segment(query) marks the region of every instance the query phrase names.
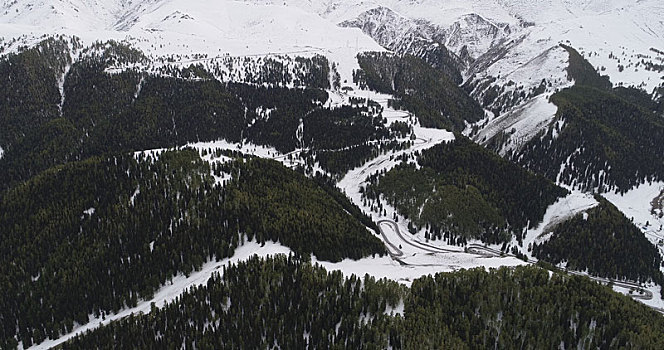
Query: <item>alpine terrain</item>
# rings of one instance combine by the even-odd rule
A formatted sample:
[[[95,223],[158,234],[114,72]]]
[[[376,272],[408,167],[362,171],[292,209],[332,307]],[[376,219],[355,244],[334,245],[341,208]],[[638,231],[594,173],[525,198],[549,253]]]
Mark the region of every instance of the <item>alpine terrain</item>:
[[[0,349],[111,349],[330,348],[481,349],[664,348],[664,3],[659,0],[76,0],[3,0],[0,4],[0,291]]]

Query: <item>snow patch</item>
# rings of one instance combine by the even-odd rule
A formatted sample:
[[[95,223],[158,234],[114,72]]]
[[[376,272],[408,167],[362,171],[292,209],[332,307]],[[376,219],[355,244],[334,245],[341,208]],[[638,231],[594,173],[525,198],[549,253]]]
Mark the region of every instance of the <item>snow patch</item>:
[[[175,277],[155,293],[153,299],[141,301],[136,307],[126,309],[112,315],[108,315],[103,319],[91,315],[88,323],[75,329],[70,333],[55,340],[48,340],[30,348],[33,349],[49,349],[63,343],[72,338],[87,331],[134,314],[145,313],[149,313],[151,309],[151,304],[154,303],[156,307],[161,308],[167,303],[171,302],[183,293],[194,287],[205,285],[214,272],[221,273],[223,266],[228,266],[248,259],[255,255],[263,257],[272,256],[283,254],[287,255],[291,253],[290,249],[277,243],[268,242],[263,246],[257,242],[249,241],[237,248],[233,257],[222,260],[218,262],[212,261],[204,264],[201,270],[192,273],[188,277],[182,274]]]
[[[134,192],[131,196],[129,200],[130,205],[133,206],[134,206],[135,200],[138,194],[140,194],[140,186],[137,186],[136,190]]]
[[[506,266],[517,266],[526,264],[517,258],[504,258],[494,257],[490,258],[482,257],[473,254],[455,253],[433,255],[427,258],[421,251],[421,255],[417,256],[411,265],[402,265],[388,256],[355,260],[347,259],[337,263],[332,263],[324,261],[319,261],[312,257],[312,261],[330,271],[341,271],[347,278],[352,275],[361,276],[368,274],[377,279],[385,278],[410,286],[414,280],[423,276],[444,272],[452,272],[461,269],[468,269],[476,267],[483,267],[487,268]]]
[[[485,144],[501,132],[505,132],[507,139],[499,152],[503,156],[511,151],[518,151],[522,146],[533,138],[537,133],[551,124],[555,117],[557,112],[557,107],[549,101],[550,94],[545,94],[536,97],[511,111],[504,114],[497,118],[490,121],[474,138],[478,142]]]
[[[523,243],[527,250],[525,253],[529,259],[535,259],[530,250],[533,244],[541,244],[549,239],[553,230],[559,224],[570,219],[580,213],[584,213],[590,209],[594,208],[599,204],[594,198],[592,194],[584,193],[578,191],[574,191],[567,196],[561,198],[552,205],[548,207],[542,222],[536,228],[528,230],[523,240]]]
[[[660,248],[660,253],[664,254],[664,246],[659,245],[660,241],[664,245],[664,214],[661,207],[664,203],[664,182],[654,182],[641,184],[633,188],[624,194],[610,192],[602,195],[613,204],[630,219],[633,219],[634,224],[641,229],[649,240]]]
[[[393,316],[399,315],[403,317],[404,315],[404,311],[405,307],[404,300],[399,300],[399,303],[395,306],[389,305],[386,307],[385,314]]]

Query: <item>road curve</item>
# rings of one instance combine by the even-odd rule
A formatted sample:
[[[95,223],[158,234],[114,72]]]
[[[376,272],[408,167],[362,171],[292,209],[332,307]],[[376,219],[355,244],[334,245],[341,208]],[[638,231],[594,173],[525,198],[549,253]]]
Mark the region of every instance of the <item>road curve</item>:
[[[397,223],[389,219],[383,219],[376,222],[385,243],[388,247],[388,251],[393,259],[403,265],[411,265],[400,259],[405,255],[399,247],[389,240],[381,225],[389,225],[403,242],[413,247],[429,253],[464,253],[482,256],[508,257],[516,257],[515,255],[495,249],[477,244],[468,244],[465,251],[454,250],[436,247],[428,244],[407,239],[401,232]],[[559,269],[559,271],[574,275],[587,277],[596,282],[603,284],[612,284],[619,287],[627,289],[642,290],[644,294],[629,294],[630,298],[642,300],[652,300],[654,296],[650,290],[645,289],[637,283],[613,280],[614,279],[591,276],[580,272],[567,269]],[[664,314],[664,309],[646,305],[652,309],[660,313]],[[528,259],[527,263],[536,264],[537,260]]]

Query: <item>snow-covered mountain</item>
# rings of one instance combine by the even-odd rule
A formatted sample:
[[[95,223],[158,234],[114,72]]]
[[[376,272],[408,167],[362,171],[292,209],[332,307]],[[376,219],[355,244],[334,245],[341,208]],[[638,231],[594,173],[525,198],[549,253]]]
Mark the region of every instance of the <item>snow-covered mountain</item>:
[[[463,83],[474,98],[497,117],[507,113],[510,121],[518,116],[531,126],[530,116],[536,114],[537,121],[552,119],[539,115],[540,109],[530,109],[543,103],[531,100],[536,95],[553,93],[572,84],[567,74],[568,53],[558,45],[563,42],[575,48],[615,84],[640,87],[650,92],[663,83],[664,45],[664,4],[657,0],[622,1],[616,0],[575,0],[557,1],[493,0],[449,1],[427,0],[186,0],[155,0],[143,1],[121,0],[5,0],[0,10],[0,45],[7,51],[38,42],[44,34],[61,33],[80,37],[84,43],[113,39],[128,42],[153,57],[202,55],[206,57],[237,56],[264,56],[278,54],[307,56],[320,53],[336,63],[342,82],[352,82],[352,71],[358,68],[355,57],[359,52],[389,50],[402,54],[413,54],[442,70],[459,84]],[[511,149],[531,139],[546,123],[537,122],[538,128],[527,128],[515,134]],[[506,125],[503,120],[492,122],[482,136],[489,138],[500,130],[494,125]]]
[[[125,41],[154,58],[170,55],[207,57],[289,55],[293,56],[324,55],[335,64],[343,82],[350,86],[352,71],[358,67],[355,57],[359,52],[389,50],[402,54],[413,54],[442,69],[486,109],[493,112],[493,116],[473,126],[478,133],[475,139],[482,142],[507,129],[514,129],[501,152],[513,151],[550,125],[556,110],[546,99],[551,94],[574,83],[566,73],[570,54],[559,44],[564,43],[574,48],[615,84],[641,87],[650,93],[663,83],[664,43],[664,4],[657,0],[622,1],[618,0],[472,0],[468,1],[410,0],[163,0],[136,1],[132,0],[4,0],[0,8],[0,52],[12,52],[22,46],[37,43],[46,34],[76,35],[86,44],[109,39]]]
[[[380,49],[367,35],[385,47],[403,49],[408,37],[441,42],[455,54],[476,59],[499,46],[509,60],[500,59],[490,66],[483,65],[467,74],[509,75],[560,42],[567,42],[582,51],[595,66],[604,68],[614,82],[642,86],[650,91],[661,82],[658,73],[636,66],[640,60],[663,58],[650,48],[664,50],[664,5],[658,0],[627,1],[609,0],[526,1],[522,0],[458,1],[414,0],[246,0],[242,1],[164,0],[135,1],[129,0],[42,0],[38,1],[5,0],[0,9],[0,27],[6,39],[21,34],[63,32],[92,40],[107,37],[135,40],[144,49],[156,52],[183,52],[249,54],[317,49],[324,50],[347,47],[355,51]],[[365,35],[339,27],[339,23],[364,29]]]
[[[445,72],[487,110],[489,117],[466,129],[480,144],[510,129],[499,151],[503,154],[517,150],[541,131],[552,127],[557,108],[547,101],[551,94],[574,83],[568,75],[569,53],[559,45],[563,43],[574,48],[615,84],[641,87],[650,93],[663,84],[664,46],[664,4],[658,0],[621,1],[617,0],[468,0],[222,0],[216,1],[194,0],[37,0],[3,0],[0,9],[0,53],[16,51],[20,46],[36,44],[46,35],[61,34],[77,36],[86,44],[109,39],[124,41],[140,49],[153,59],[174,55],[181,58],[183,64],[191,64],[193,56],[211,58],[284,55],[299,56],[324,55],[334,64],[344,85],[352,87],[352,71],[358,67],[355,57],[359,52],[388,50],[418,56]]]
[[[341,59],[348,56],[352,62],[359,51],[382,51],[381,46],[357,29],[339,27],[333,23],[298,7],[270,4],[261,5],[238,1],[211,1],[158,0],[142,2],[130,1],[67,1],[45,0],[40,2],[28,1],[4,1],[0,14],[0,31],[9,51],[19,46],[38,42],[43,34],[59,33],[78,36],[85,43],[113,39],[127,42],[148,54],[156,56],[205,54],[212,57],[229,54],[235,56],[279,54],[305,55],[320,54]],[[15,37],[21,37],[20,41],[11,41]]]
[[[586,221],[589,209],[607,206],[593,195],[614,165],[600,152],[604,144],[602,124],[591,134],[571,134],[574,140],[601,139],[593,145],[571,143],[549,152],[564,162],[537,153],[538,159],[552,164],[559,177],[548,175],[515,157],[533,141],[550,146],[568,125],[585,130],[577,120],[562,117],[566,105],[552,103],[575,83],[568,69],[577,51],[594,66],[584,71],[608,75],[614,84],[641,87],[648,93],[624,97],[646,102],[664,98],[664,3],[658,0],[57,0],[1,0],[0,5],[0,55],[27,51],[25,64],[5,76],[12,104],[0,116],[21,117],[1,126],[13,132],[0,141],[0,170],[15,169],[11,164],[25,165],[29,171],[15,176],[21,182],[43,168],[31,158],[51,158],[51,144],[40,141],[56,134],[56,146],[66,139],[81,139],[53,163],[69,161],[82,149],[106,143],[119,122],[136,122],[143,114],[168,123],[138,122],[118,131],[116,152],[131,148],[155,155],[143,147],[169,147],[177,131],[196,130],[180,140],[213,160],[211,150],[231,150],[279,161],[290,167],[306,168],[306,174],[327,173],[352,203],[381,227],[382,239],[394,257],[326,265],[330,269],[358,272],[374,269],[373,273],[411,281],[413,276],[462,267],[516,265],[528,262],[501,255],[511,247],[532,260],[537,258],[528,245],[549,240],[554,226],[583,214]],[[396,207],[365,196],[370,180],[410,162],[418,170],[417,155],[444,142],[463,138],[442,127],[454,128],[516,163],[574,191],[549,205],[539,226],[530,221],[522,230],[525,245],[516,238],[487,248],[484,241],[471,242],[465,247],[430,239],[429,227],[416,232],[413,215],[403,216]],[[603,196],[625,213],[628,227],[634,223],[664,256],[663,204],[664,200],[664,166],[655,175],[648,173],[617,192]],[[615,136],[614,144],[630,144],[639,135],[664,135],[646,131],[650,125],[660,126],[656,120],[635,127],[616,121],[620,128],[635,131]],[[144,126],[137,138],[158,133],[161,138],[126,147],[123,133],[138,129]],[[458,123],[424,125],[422,115],[447,118],[470,111],[473,118],[460,118]],[[85,119],[74,126],[54,123],[39,130],[39,124],[67,117]],[[652,137],[623,153],[629,156],[659,142]],[[660,287],[651,283],[649,304],[664,309],[664,302],[651,296],[660,292]],[[367,137],[338,145],[327,138],[347,138],[366,131]],[[34,108],[18,108],[32,91],[38,98]],[[584,175],[594,181],[589,186],[574,188],[575,180]],[[273,89],[277,86],[315,88],[312,96],[297,89]],[[346,122],[345,107],[364,108]],[[182,282],[163,292],[175,296],[185,288]],[[369,51],[389,51],[393,53],[360,55],[363,71],[359,71],[358,54]],[[187,108],[208,92],[208,100],[197,108]],[[126,104],[109,113],[105,108],[118,100]],[[25,93],[19,87],[27,75],[32,85]],[[233,177],[212,173],[219,185]],[[218,127],[218,133],[200,136],[209,126]],[[103,57],[106,51],[135,58]],[[112,40],[137,48],[140,52],[105,41]],[[64,39],[44,41],[45,37],[63,34]],[[148,310],[148,300],[131,310]],[[103,95],[127,88],[106,101]],[[164,106],[173,99],[187,106]],[[532,201],[541,200],[542,192],[533,192]],[[335,162],[348,167],[332,172]],[[653,120],[664,109],[652,108]],[[233,118],[222,119],[223,106]],[[217,100],[230,94],[228,105]],[[130,199],[133,207],[140,185]],[[474,151],[484,149],[468,141]],[[103,323],[103,316],[87,326]],[[106,81],[118,77],[118,86]],[[34,51],[24,49],[42,42]],[[212,269],[196,278],[206,279]],[[369,155],[355,159],[364,149]],[[424,62],[400,55],[418,56]],[[37,60],[47,62],[33,69]],[[86,219],[95,212],[84,211]],[[315,144],[327,140],[333,145]],[[609,86],[600,91],[613,93]],[[361,124],[369,116],[372,123]]]

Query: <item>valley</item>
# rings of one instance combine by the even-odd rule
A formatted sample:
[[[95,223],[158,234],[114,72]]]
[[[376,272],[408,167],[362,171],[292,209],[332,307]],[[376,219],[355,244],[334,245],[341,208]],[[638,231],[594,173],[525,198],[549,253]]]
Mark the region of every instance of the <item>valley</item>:
[[[109,348],[108,339],[121,339],[127,347],[197,342],[207,347],[370,345],[379,348],[412,348],[426,333],[429,347],[511,347],[515,339],[545,347],[609,347],[649,343],[664,327],[659,318],[664,311],[664,232],[662,225],[664,106],[664,6],[657,1],[581,0],[552,1],[318,0],[131,1],[127,0],[6,0],[0,4],[0,283],[8,296],[0,305],[0,348]],[[293,308],[332,307],[329,320],[305,313],[291,332],[275,335],[283,321],[268,308],[289,310],[275,291],[295,287]],[[243,318],[250,306],[231,303],[238,285],[257,295],[262,324]],[[543,320],[564,325],[542,333],[516,320],[538,323],[535,300],[540,300]],[[169,326],[193,333],[165,336],[164,319],[177,320]],[[322,290],[318,301],[300,293],[299,285]],[[336,295],[348,298],[351,309],[335,307]],[[655,325],[622,334],[628,323]],[[263,337],[244,343],[249,330],[261,330]],[[503,299],[481,298],[495,287]],[[585,309],[583,300],[593,296],[602,301]],[[514,299],[512,293],[532,293],[531,300]],[[470,302],[483,306],[466,319]],[[194,321],[184,303],[204,316]],[[570,299],[550,301],[573,289]],[[436,331],[424,326],[445,320]],[[472,323],[473,335],[464,331]]]

